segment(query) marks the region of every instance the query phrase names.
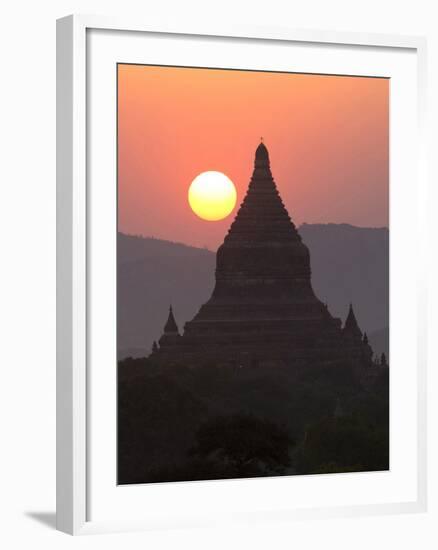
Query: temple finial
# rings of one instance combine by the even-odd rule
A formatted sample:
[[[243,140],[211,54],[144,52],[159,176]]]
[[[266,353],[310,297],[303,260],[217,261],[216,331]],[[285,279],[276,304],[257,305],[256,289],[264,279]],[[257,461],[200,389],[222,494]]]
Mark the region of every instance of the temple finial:
[[[269,168],[270,161],[269,160],[269,154],[263,140],[263,137],[261,137],[261,141],[256,150],[255,157],[255,167],[264,168]]]

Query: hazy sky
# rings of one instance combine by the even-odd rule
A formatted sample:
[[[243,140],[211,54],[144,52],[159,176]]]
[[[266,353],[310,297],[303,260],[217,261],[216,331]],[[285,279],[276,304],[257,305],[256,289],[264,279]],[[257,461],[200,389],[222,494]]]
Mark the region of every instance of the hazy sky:
[[[253,168],[254,153],[262,135],[270,154],[273,177],[294,223],[348,223],[360,226],[382,227],[388,225],[388,167],[389,80],[384,79],[221,70],[118,65],[118,171],[119,231],[161,238],[214,249],[221,243],[245,194]],[[192,212],[186,196],[191,182],[200,173],[209,170],[223,171],[236,184],[238,199],[236,208],[228,218],[219,222],[203,221]]]

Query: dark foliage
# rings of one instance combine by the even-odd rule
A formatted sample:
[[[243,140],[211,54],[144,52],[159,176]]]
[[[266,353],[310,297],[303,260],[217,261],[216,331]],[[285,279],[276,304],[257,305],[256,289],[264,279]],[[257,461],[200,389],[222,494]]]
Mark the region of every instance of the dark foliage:
[[[284,472],[286,467],[290,465],[289,450],[292,441],[286,430],[280,428],[275,424],[266,420],[261,420],[252,415],[240,415],[217,417],[208,421],[200,427],[196,435],[196,444],[190,453],[199,458],[206,458],[228,466],[235,472],[237,477],[249,476],[254,474],[267,475]]]
[[[369,379],[357,377],[350,365],[318,365],[304,369],[218,367],[211,365],[195,368],[180,365],[166,366],[153,364],[149,359],[127,359],[119,363],[118,424],[118,477],[120,483],[158,482],[247,477],[266,475],[283,475],[380,470],[389,468],[389,421],[388,402],[389,390],[388,369],[382,369],[380,376]]]

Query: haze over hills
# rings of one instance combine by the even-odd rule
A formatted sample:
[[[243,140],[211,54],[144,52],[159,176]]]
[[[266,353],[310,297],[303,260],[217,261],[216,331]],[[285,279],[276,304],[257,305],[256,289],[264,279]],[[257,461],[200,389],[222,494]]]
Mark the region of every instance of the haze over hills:
[[[215,253],[211,251],[153,238],[126,235],[118,233],[118,358],[130,356],[137,357],[148,355],[153,341],[160,337],[171,302],[180,329],[196,314],[200,306],[209,298],[214,286]],[[379,353],[388,351],[389,233],[387,228],[360,228],[345,224],[303,224],[298,230],[311,253],[312,282],[315,292],[320,299],[327,302],[330,312],[344,321],[349,303],[353,303],[357,319],[362,329],[367,331],[375,351]]]
[[[367,332],[374,351],[380,354],[384,352],[389,356],[389,234],[388,228],[365,228],[344,224],[303,224],[298,230],[309,248],[311,256],[312,282],[316,294],[328,304],[330,312],[344,321],[349,302],[353,303],[356,317],[362,330]]]

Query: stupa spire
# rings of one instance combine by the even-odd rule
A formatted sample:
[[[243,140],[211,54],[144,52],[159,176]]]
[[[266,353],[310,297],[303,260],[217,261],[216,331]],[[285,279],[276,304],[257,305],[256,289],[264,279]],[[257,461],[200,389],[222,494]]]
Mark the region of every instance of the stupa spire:
[[[165,351],[170,347],[174,347],[180,341],[181,337],[174,316],[172,307],[170,304],[168,318],[164,327],[163,335],[159,338],[159,348],[154,351],[159,353]]]
[[[260,142],[255,152],[254,168],[247,192],[227,235],[223,245],[240,242],[290,242],[301,242],[301,239],[282,201],[271,172],[269,152],[264,142]]]
[[[168,318],[166,323],[164,327],[164,334],[179,334],[179,332],[177,324],[175,320],[173,312],[172,305],[170,305],[169,310]]]
[[[269,154],[268,150],[263,141],[262,137],[259,145],[256,150],[255,157],[255,167],[268,167],[269,169],[270,163]]]
[[[349,308],[348,314],[346,319],[344,329],[344,333],[350,336],[355,337],[362,339],[362,333],[358,325],[353,309],[352,303],[350,303]]]

